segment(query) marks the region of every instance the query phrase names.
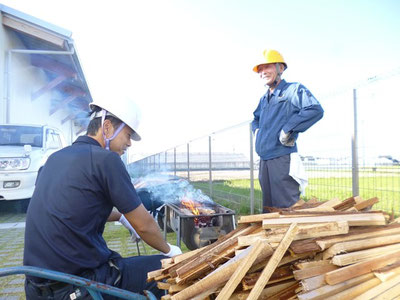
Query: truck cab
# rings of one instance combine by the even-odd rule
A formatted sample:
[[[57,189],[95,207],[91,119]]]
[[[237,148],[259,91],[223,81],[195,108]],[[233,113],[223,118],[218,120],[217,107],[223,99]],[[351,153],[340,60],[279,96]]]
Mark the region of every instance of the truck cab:
[[[50,155],[55,152],[66,146],[65,140],[61,131],[55,128],[47,126],[14,124],[0,124],[0,200],[14,200],[31,198],[35,187],[36,178],[41,167],[43,166]]]

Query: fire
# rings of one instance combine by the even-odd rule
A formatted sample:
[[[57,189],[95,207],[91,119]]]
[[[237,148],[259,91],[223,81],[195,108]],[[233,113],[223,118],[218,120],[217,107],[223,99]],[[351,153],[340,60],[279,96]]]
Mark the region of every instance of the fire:
[[[181,200],[181,204],[187,208],[195,215],[200,215],[200,213],[197,207],[199,206],[199,204],[188,198],[184,198]]]

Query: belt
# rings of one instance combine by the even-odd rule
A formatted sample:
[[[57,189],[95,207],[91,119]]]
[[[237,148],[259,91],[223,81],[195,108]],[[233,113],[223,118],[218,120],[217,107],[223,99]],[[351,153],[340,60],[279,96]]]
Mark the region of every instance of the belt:
[[[30,279],[28,279],[29,284],[31,284],[38,289],[39,289],[42,296],[46,296],[51,295],[55,292],[70,285],[70,284],[62,282],[53,281],[49,281],[45,282],[37,283]]]

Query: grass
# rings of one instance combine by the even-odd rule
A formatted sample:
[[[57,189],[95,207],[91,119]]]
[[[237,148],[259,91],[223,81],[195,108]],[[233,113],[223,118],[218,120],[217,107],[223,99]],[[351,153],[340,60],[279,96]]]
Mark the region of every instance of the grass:
[[[390,212],[394,211],[396,215],[400,215],[400,177],[391,174],[386,176],[366,177],[360,177],[359,182],[359,193],[362,198],[367,199],[374,197],[378,197],[380,201],[374,208]],[[212,195],[213,200],[224,206],[236,210],[237,215],[245,215],[250,213],[250,179],[237,179],[231,180],[214,181],[212,187],[213,192]],[[307,201],[312,198],[316,198],[322,200],[328,200],[334,198],[345,199],[353,196],[352,187],[352,179],[349,177],[320,177],[309,179],[309,184],[306,190],[306,195],[302,198]],[[255,212],[261,211],[261,203],[262,195],[260,186],[258,180],[254,180],[254,186]],[[210,195],[210,189],[209,182],[195,182],[191,183],[205,193]]]

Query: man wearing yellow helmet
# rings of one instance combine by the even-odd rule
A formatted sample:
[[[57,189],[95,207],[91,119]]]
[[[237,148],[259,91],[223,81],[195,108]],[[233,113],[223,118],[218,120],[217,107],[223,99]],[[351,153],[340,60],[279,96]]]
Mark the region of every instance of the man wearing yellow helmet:
[[[252,129],[256,134],[256,151],[260,157],[259,179],[263,195],[263,211],[268,212],[270,207],[286,208],[291,206],[299,200],[300,192],[299,188],[301,181],[294,173],[294,162],[302,163],[298,158],[296,141],[299,133],[305,131],[323,117],[323,110],[320,104],[307,88],[299,83],[289,83],[281,78],[283,72],[287,69],[287,65],[280,53],[275,50],[265,50],[260,63],[253,67],[253,71],[259,74],[268,90],[261,98],[257,107],[253,114]]]

